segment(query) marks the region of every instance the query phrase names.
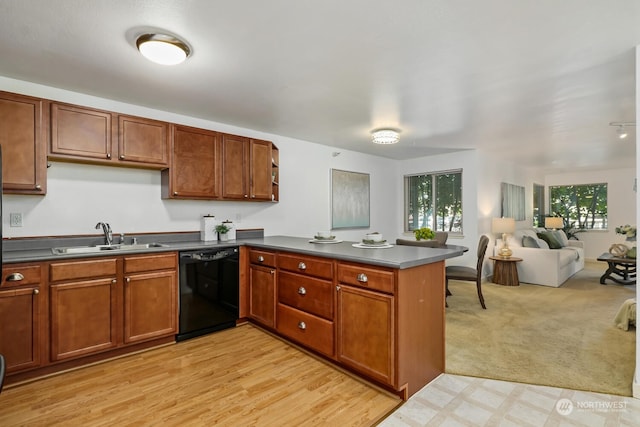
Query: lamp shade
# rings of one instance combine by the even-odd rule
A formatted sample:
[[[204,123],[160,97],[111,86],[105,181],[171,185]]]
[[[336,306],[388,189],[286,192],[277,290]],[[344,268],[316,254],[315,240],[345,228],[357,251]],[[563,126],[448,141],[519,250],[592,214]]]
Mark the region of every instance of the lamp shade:
[[[514,218],[492,218],[492,232],[497,234],[512,233],[515,231],[515,222]]]
[[[562,229],[563,227],[563,218],[559,217],[546,217],[545,220],[545,228],[558,229]]]

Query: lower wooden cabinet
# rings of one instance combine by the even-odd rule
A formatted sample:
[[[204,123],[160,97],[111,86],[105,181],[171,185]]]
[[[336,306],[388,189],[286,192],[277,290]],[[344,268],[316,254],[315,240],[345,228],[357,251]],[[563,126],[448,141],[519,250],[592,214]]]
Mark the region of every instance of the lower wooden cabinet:
[[[124,298],[124,343],[134,343],[177,333],[177,275],[175,266],[176,260],[175,255],[156,255],[152,256],[125,257]]]
[[[36,368],[41,365],[45,339],[43,331],[43,298],[40,265],[5,265],[2,269],[2,281],[0,285],[0,353],[4,355],[8,374],[19,371]]]
[[[249,317],[262,324],[271,328],[275,328],[275,306],[276,284],[276,272],[274,267],[266,267],[251,264],[250,268],[249,277]]]

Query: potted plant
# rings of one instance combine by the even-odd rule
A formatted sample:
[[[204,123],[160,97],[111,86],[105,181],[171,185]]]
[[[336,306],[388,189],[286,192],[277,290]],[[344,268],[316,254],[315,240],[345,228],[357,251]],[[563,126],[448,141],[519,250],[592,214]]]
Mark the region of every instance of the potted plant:
[[[434,239],[436,233],[429,228],[427,227],[423,227],[418,229],[414,230],[414,233],[416,240],[430,240]]]
[[[215,226],[215,230],[218,234],[220,239],[220,241],[227,241],[228,237],[227,233],[231,230],[231,227],[226,224],[228,223],[222,223]]]

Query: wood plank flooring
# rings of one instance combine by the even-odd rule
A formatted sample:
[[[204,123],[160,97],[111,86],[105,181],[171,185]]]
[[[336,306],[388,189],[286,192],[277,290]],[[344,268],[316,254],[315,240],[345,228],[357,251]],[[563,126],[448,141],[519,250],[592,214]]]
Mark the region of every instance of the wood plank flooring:
[[[0,396],[0,426],[172,426],[322,426],[373,426],[402,403],[398,398],[368,385],[249,324],[198,338],[87,367],[29,383],[5,388]]]

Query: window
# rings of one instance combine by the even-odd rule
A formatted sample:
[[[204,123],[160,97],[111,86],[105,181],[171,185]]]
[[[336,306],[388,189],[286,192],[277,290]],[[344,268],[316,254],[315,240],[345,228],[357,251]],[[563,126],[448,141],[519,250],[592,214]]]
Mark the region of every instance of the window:
[[[600,183],[596,184],[549,186],[550,200],[550,211],[552,215],[558,215],[563,217],[564,221],[575,228],[594,229],[607,229],[608,225],[607,206],[607,183]]]
[[[544,227],[544,200],[545,186],[537,184],[533,184],[533,227]]]
[[[436,231],[445,231],[456,234],[462,234],[462,170],[428,173],[417,175],[405,176],[405,230],[410,232],[423,227],[428,227]]]

